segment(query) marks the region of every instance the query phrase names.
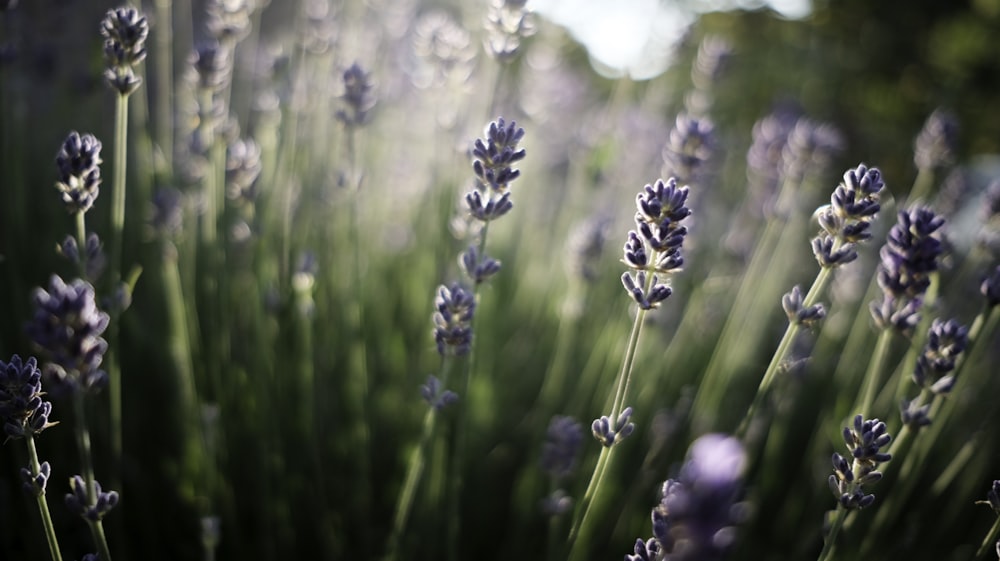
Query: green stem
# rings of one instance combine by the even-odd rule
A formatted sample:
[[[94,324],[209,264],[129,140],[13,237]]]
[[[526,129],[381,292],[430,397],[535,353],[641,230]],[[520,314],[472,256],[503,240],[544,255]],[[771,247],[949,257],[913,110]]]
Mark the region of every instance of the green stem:
[[[799,323],[791,320],[761,380],[752,402],[738,427],[736,434],[742,438],[746,433],[755,412],[760,406],[790,350],[800,329]],[[819,297],[825,290],[832,276],[832,268],[822,267],[813,282],[803,301],[803,307],[807,308],[815,304]]]
[[[399,497],[388,544],[388,551],[387,560],[394,560],[398,558],[400,542],[405,533],[409,516],[423,473],[426,462],[426,458],[433,434],[437,418],[437,409],[431,404],[424,416],[422,432],[418,446],[413,452],[410,459],[404,484]],[[441,372],[441,387],[446,387],[453,361],[446,355],[442,361]]]
[[[883,368],[889,349],[893,332],[891,328],[886,328],[881,331],[874,352],[865,375],[864,384],[861,396],[861,401],[856,411],[862,414],[867,418],[874,418],[875,416],[870,410],[879,386]]]
[[[630,382],[633,369],[635,356],[643,323],[647,310],[639,308],[636,315],[628,341],[620,373],[619,372],[617,388],[609,417],[614,422],[617,418],[618,414],[623,407]],[[647,284],[651,284],[651,278],[647,280]],[[650,287],[646,286],[644,290],[648,291]]]
[[[95,506],[97,498],[96,483],[93,467],[90,436],[86,420],[84,395],[83,390],[79,389],[74,392],[74,408],[76,424],[75,433],[79,452],[81,459],[81,468],[87,489],[88,499],[91,503],[87,506]],[[92,521],[87,520],[88,524],[99,555],[102,561],[111,561],[111,556],[103,529],[103,525],[100,520]]]
[[[50,552],[51,557],[53,561],[61,561],[61,555],[56,534],[47,502],[45,491],[41,490],[36,497],[44,528]],[[29,432],[24,436],[27,444],[29,459],[29,466],[33,478],[37,477],[40,473],[41,467],[39,462],[33,434]]]
[[[833,555],[836,545],[835,546],[836,539],[840,531],[844,524],[848,511],[839,505],[837,506],[834,522],[824,543],[824,546],[818,558],[818,561],[826,561],[833,559]]]
[[[580,531],[588,518],[591,504],[604,476],[610,456],[612,447],[602,447],[602,448],[587,488],[577,508],[567,542],[571,559],[575,548]]]
[[[119,94],[116,98],[115,137],[115,149],[112,186],[110,258],[110,279],[112,296],[117,291],[121,281],[123,236],[125,215],[127,154],[128,100],[126,95]],[[117,484],[123,451],[122,414],[122,387],[121,372],[118,357],[118,343],[120,310],[117,305],[112,305],[112,316],[108,330],[107,370],[109,379],[110,423],[111,435],[112,463],[114,471],[113,483]]]
[[[991,546],[996,547],[997,540],[1000,535],[1000,517],[998,517],[989,531],[976,553],[976,558],[979,558],[986,554],[987,551]]]

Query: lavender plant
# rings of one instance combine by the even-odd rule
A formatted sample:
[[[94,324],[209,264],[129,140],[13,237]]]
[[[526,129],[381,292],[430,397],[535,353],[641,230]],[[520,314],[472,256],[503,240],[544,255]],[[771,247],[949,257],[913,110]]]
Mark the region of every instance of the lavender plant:
[[[576,513],[569,538],[571,556],[579,550],[579,535],[589,529],[586,525],[591,502],[599,491],[614,447],[634,431],[634,424],[630,420],[633,408],[624,405],[629,395],[628,389],[632,375],[635,355],[645,315],[648,311],[659,307],[673,292],[667,281],[671,275],[680,270],[684,263],[681,251],[687,229],[682,223],[692,212],[686,205],[689,191],[687,187],[679,187],[675,178],[659,180],[653,185],[646,185],[636,198],[635,230],[629,232],[624,248],[624,263],[635,272],[625,272],[621,278],[624,287],[637,305],[635,318],[615,386],[615,393],[609,397],[611,412],[595,420],[592,424],[593,436],[603,445],[589,484]]]
[[[837,452],[832,455],[834,474],[829,477],[829,486],[838,502],[828,534],[825,538],[823,551],[819,555],[820,560],[831,559],[836,546],[838,534],[844,523],[848,511],[870,507],[875,501],[875,494],[867,493],[865,486],[879,481],[883,475],[877,469],[879,465],[892,459],[891,454],[879,451],[888,445],[892,438],[887,432],[885,423],[875,419],[866,420],[859,414],[854,417],[853,428],[845,427],[843,433],[844,440],[850,452],[851,462]]]
[[[673,561],[722,559],[736,542],[737,527],[745,515],[745,509],[740,502],[743,492],[743,474],[748,460],[740,439],[720,434],[707,434],[694,441],[676,479],[669,479],[663,483],[660,502],[652,511],[652,538],[645,540],[637,539],[632,554],[625,556],[626,561],[652,561],[660,559]]]
[[[104,53],[107,66],[104,75],[106,82],[117,93],[116,100],[114,147],[115,151],[112,184],[111,224],[110,247],[110,279],[112,292],[124,294],[111,309],[113,315],[108,336],[111,350],[108,355],[109,392],[112,434],[112,453],[117,472],[123,454],[122,441],[122,383],[118,357],[118,318],[130,299],[131,287],[127,284],[121,287],[122,247],[125,221],[128,119],[128,97],[137,90],[142,80],[136,73],[137,66],[146,58],[145,44],[149,30],[146,18],[133,7],[123,7],[109,11],[101,23],[101,33],[104,38]]]
[[[44,401],[41,383],[42,374],[34,356],[22,361],[21,356],[14,354],[8,363],[0,359],[0,416],[6,437],[5,442],[14,439],[24,439],[28,450],[28,466],[21,469],[21,475],[25,492],[36,499],[51,557],[55,561],[62,561],[61,552],[46,497],[46,487],[52,470],[48,461],[39,462],[34,436],[57,424],[48,420],[52,410],[52,402]]]

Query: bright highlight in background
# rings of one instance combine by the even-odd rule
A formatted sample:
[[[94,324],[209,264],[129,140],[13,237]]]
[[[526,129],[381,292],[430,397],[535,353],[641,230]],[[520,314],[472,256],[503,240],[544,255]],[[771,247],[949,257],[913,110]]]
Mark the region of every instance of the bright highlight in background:
[[[717,0],[677,3],[664,0],[535,0],[528,5],[534,12],[567,29],[573,37],[587,48],[594,69],[603,76],[613,78],[626,75],[635,80],[651,79],[662,73],[670,64],[674,48],[698,14],[711,11],[761,8],[766,6],[784,17],[795,19],[807,16],[810,12],[811,0]]]

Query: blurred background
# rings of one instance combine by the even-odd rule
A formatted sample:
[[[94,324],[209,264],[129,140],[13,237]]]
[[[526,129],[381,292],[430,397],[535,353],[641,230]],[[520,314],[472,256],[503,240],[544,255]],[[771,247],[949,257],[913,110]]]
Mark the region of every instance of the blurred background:
[[[1000,0],[660,1],[539,0],[527,3],[532,25],[509,62],[490,58],[489,2],[412,0],[250,0],[250,29],[234,51],[227,141],[255,138],[262,170],[251,194],[230,194],[223,216],[224,286],[206,294],[195,261],[200,183],[185,160],[194,127],[189,57],[195,45],[209,39],[203,0],[158,0],[140,5],[151,25],[143,86],[132,97],[124,262],[143,270],[121,323],[120,356],[123,375],[123,458],[112,461],[103,396],[93,406],[97,478],[120,490],[123,504],[105,522],[119,559],[263,558],[380,559],[406,466],[426,408],[417,389],[439,366],[430,319],[436,287],[459,275],[455,257],[466,244],[458,203],[471,181],[468,146],[496,116],[514,119],[528,132],[512,218],[490,230],[490,245],[505,268],[482,292],[477,357],[483,374],[468,398],[476,435],[465,466],[463,558],[534,557],[533,544],[545,543],[545,520],[537,510],[546,482],[533,474],[549,414],[570,414],[587,426],[600,410],[607,381],[617,367],[629,322],[618,249],[631,222],[635,193],[661,175],[664,148],[678,112],[702,112],[715,124],[714,152],[691,198],[697,215],[688,267],[674,282],[675,296],[656,317],[637,360],[658,374],[642,394],[648,406],[633,449],[617,468],[616,504],[600,504],[608,535],[593,539],[593,559],[617,557],[645,535],[658,488],[699,430],[671,423],[709,363],[729,306],[728,296],[758,233],[747,164],[755,123],[770,114],[804,116],[836,127],[840,146],[817,171],[819,188],[802,194],[796,208],[807,215],[826,200],[844,170],[861,162],[881,168],[888,190],[878,241],[917,178],[913,143],[931,112],[944,108],[958,123],[953,163],[934,176],[930,198],[952,217],[948,241],[964,256],[977,242],[983,193],[1000,171]],[[100,19],[118,3],[70,0],[0,0],[0,358],[33,353],[23,325],[32,317],[32,290],[73,269],[54,249],[73,227],[56,191],[55,153],[70,130],[92,133],[104,142],[104,194],[110,187],[115,98],[103,82]],[[737,559],[811,558],[820,550],[822,513],[834,505],[825,482],[840,420],[815,431],[832,437],[815,445],[812,419],[787,451],[789,484],[759,484],[760,501],[803,529],[751,525]],[[987,509],[961,511],[937,527],[950,495],[939,493],[921,511],[881,527],[898,541],[873,546],[882,558],[968,558],[992,522]],[[0,560],[41,559],[47,552],[37,512],[19,488],[24,449],[8,441],[0,450]],[[89,553],[86,526],[62,510],[62,487],[76,458],[69,415],[52,414],[61,423],[39,438],[40,452],[54,467],[49,500],[67,559]],[[342,74],[354,62],[370,73],[377,99],[370,122],[350,133],[334,117],[344,104]],[[440,558],[443,529],[433,518],[447,475],[429,475],[427,498],[415,512],[408,559]],[[737,373],[762,372],[785,325],[778,306],[760,321],[762,343],[731,368]],[[953,493],[968,507],[1000,473],[998,446],[990,440],[979,448],[976,475]],[[559,347],[561,369],[583,381],[540,413],[532,407]],[[945,286],[954,294],[941,309],[972,320],[981,268]],[[184,225],[166,234],[157,224],[156,192],[179,192]],[[983,425],[955,426],[953,449],[934,459],[922,484],[951,459],[962,438],[996,418],[995,405],[970,411]],[[788,256],[783,286],[809,281],[816,267],[804,238],[797,254]],[[812,362],[823,373],[841,361],[845,326]],[[845,301],[865,315],[864,278],[839,280]],[[742,408],[722,400],[709,429],[732,431]],[[746,406],[757,382],[735,377],[728,399]],[[168,296],[176,265],[186,305],[178,320]],[[588,438],[575,488],[585,486],[595,444]],[[109,219],[106,199],[86,219],[100,233]],[[361,368],[368,376],[361,410],[350,373]],[[880,243],[873,243],[858,263],[870,277]],[[178,322],[187,324],[187,352],[175,347]],[[822,402],[823,389],[812,386],[803,407]],[[942,539],[950,557],[917,538]],[[698,308],[685,308],[684,297],[699,288]],[[196,396],[185,393],[185,369],[192,371]],[[363,224],[352,246],[351,216]],[[588,231],[597,250],[584,258]],[[672,347],[682,317],[687,331]],[[444,465],[442,444],[431,465]]]

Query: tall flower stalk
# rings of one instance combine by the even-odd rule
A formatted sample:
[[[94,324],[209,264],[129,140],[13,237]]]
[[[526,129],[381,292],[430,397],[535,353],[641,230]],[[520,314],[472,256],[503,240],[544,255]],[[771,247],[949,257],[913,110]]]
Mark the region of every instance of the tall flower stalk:
[[[645,317],[648,312],[659,307],[673,292],[668,283],[669,277],[680,270],[684,263],[681,251],[687,228],[682,223],[692,212],[686,205],[689,189],[678,185],[674,178],[659,180],[653,185],[646,185],[636,198],[637,211],[634,218],[636,229],[629,232],[625,243],[623,263],[632,269],[621,276],[623,286],[636,305],[635,316],[613,394],[609,395],[610,413],[595,420],[592,424],[593,435],[603,445],[589,483],[576,512],[568,540],[571,558],[578,556],[583,547],[579,538],[586,533],[591,504],[599,492],[611,458],[613,447],[629,436],[634,431],[634,424],[630,421],[633,409],[625,406],[633,373],[634,360]]]
[[[884,186],[879,168],[869,168],[864,163],[855,168],[847,170],[843,177],[843,182],[833,191],[830,204],[820,208],[816,213],[822,230],[812,241],[813,252],[821,268],[804,298],[797,286],[782,298],[782,305],[789,319],[787,328],[761,379],[758,389],[738,431],[740,435],[745,434],[756,411],[769,390],[782,365],[787,358],[797,335],[803,326],[808,326],[825,316],[825,309],[817,302],[825,290],[835,269],[857,259],[856,245],[871,238],[870,226],[880,209],[879,194]]]
[[[490,224],[508,213],[512,208],[510,185],[520,177],[520,170],[512,167],[525,158],[526,150],[519,145],[526,132],[513,121],[507,121],[501,116],[486,127],[484,138],[475,139],[472,149],[472,168],[474,175],[474,187],[464,198],[469,216],[480,224],[477,243],[468,247],[459,258],[463,270],[473,284],[472,297],[478,306],[480,286],[500,270],[500,262],[486,254],[486,242]],[[449,526],[451,556],[455,557],[460,525],[459,503],[463,487],[461,468],[464,462],[467,436],[472,416],[468,398],[459,404],[460,410],[456,422],[455,446],[451,458],[452,466]],[[469,396],[475,371],[475,346],[470,346],[468,360],[463,364],[464,370],[458,383],[458,395]]]
[[[879,481],[883,474],[877,470],[879,464],[889,461],[893,456],[880,450],[889,444],[892,438],[887,432],[885,423],[875,419],[865,420],[860,413],[854,417],[853,428],[846,426],[843,430],[843,437],[850,454],[851,461],[838,453],[833,453],[832,460],[834,474],[829,476],[828,481],[831,491],[837,499],[837,507],[834,513],[831,526],[825,538],[824,545],[818,559],[824,561],[833,558],[838,535],[845,522],[848,512],[865,508],[872,505],[875,500],[875,495],[867,492],[866,486]]]
[[[25,492],[35,497],[41,517],[52,561],[61,561],[61,554],[46,496],[46,486],[51,473],[49,462],[39,462],[34,437],[57,423],[48,421],[53,404],[44,400],[41,382],[42,376],[34,356],[23,361],[19,355],[13,355],[8,363],[0,359],[0,416],[6,440],[23,438],[26,443],[29,459],[28,466],[20,470]]]
[[[880,333],[876,348],[870,361],[859,398],[857,410],[870,411],[877,391],[882,388],[884,364],[893,332],[911,333],[920,321],[919,313],[931,281],[931,275],[938,270],[938,261],[944,250],[939,231],[945,220],[928,207],[916,206],[907,211],[899,211],[897,224],[890,230],[887,241],[879,253],[881,258],[877,275],[878,283],[883,292],[881,299],[871,303],[871,312]]]
[[[128,97],[136,91],[141,83],[141,78],[135,74],[136,68],[146,57],[145,42],[149,32],[147,19],[133,7],[122,7],[108,11],[101,25],[101,33],[104,38],[104,51],[107,67],[104,76],[107,83],[116,92],[115,115],[114,156],[112,178],[112,194],[109,269],[111,286],[113,295],[124,289],[120,288],[122,264],[122,250],[125,216],[128,124]],[[128,299],[126,295],[112,306],[112,319],[108,333],[109,346],[108,363],[111,435],[113,463],[119,470],[122,454],[122,383],[118,352],[119,317]]]
[[[473,335],[472,326],[476,304],[474,295],[458,283],[439,287],[435,304],[436,310],[432,317],[435,326],[434,336],[438,352],[441,356],[440,377],[430,376],[421,389],[422,396],[429,406],[423,420],[420,440],[410,458],[405,479],[396,507],[392,529],[388,542],[388,560],[396,559],[407,527],[410,513],[424,473],[429,448],[433,438],[438,417],[444,408],[458,400],[459,396],[447,388],[456,359],[467,356],[471,349]]]

